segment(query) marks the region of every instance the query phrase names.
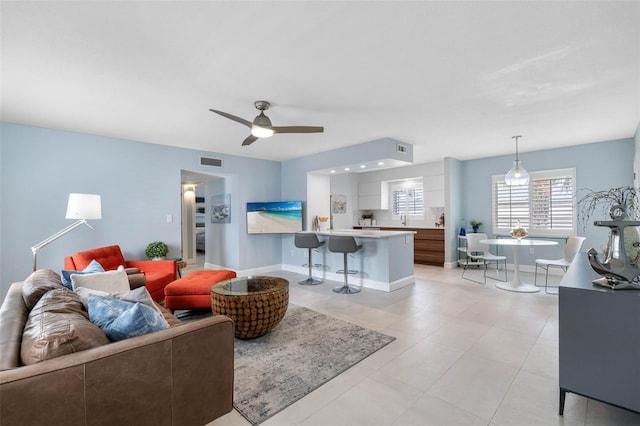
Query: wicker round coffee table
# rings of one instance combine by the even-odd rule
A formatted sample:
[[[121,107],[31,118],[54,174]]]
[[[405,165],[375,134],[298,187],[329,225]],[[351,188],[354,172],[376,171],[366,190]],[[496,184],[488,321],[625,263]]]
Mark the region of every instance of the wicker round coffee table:
[[[283,278],[264,276],[251,276],[229,279],[216,284],[211,287],[211,304],[213,313],[228,316],[234,321],[235,337],[242,339],[249,339],[261,336],[273,329],[283,318],[287,310],[289,299],[289,282]]]

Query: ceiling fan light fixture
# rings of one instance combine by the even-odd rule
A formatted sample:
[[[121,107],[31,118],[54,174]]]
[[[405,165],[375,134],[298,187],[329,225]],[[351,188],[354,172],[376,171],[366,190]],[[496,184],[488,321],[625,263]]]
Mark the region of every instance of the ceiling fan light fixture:
[[[256,137],[261,138],[266,138],[270,137],[274,135],[274,130],[272,129],[262,127],[254,125],[252,125],[251,128],[251,134]]]
[[[515,185],[527,185],[530,180],[529,174],[522,166],[518,156],[518,139],[522,136],[515,136],[511,138],[516,140],[516,158],[513,162],[513,166],[512,167],[505,176],[505,183],[510,186]]]

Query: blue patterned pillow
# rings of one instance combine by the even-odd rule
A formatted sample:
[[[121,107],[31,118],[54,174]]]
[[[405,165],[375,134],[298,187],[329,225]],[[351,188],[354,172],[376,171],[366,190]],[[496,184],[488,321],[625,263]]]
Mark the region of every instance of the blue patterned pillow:
[[[61,273],[62,284],[69,289],[73,290],[72,286],[71,275],[74,274],[86,274],[100,272],[105,272],[105,271],[101,264],[94,259],[90,263],[83,271],[66,270],[62,270]]]
[[[116,299],[114,298],[90,294],[88,297],[88,311],[91,322],[100,327],[111,341],[117,341],[146,334],[165,329],[170,327],[162,315],[157,311],[145,304]]]

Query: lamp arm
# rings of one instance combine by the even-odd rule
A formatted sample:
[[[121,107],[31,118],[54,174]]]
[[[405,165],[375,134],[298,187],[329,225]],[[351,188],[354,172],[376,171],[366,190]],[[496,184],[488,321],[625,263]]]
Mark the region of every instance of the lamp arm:
[[[85,219],[80,219],[67,227],[61,230],[30,248],[33,254],[34,264],[34,272],[36,269],[36,259],[38,251],[47,245],[70,232],[80,226],[84,224],[93,229],[87,222]]]

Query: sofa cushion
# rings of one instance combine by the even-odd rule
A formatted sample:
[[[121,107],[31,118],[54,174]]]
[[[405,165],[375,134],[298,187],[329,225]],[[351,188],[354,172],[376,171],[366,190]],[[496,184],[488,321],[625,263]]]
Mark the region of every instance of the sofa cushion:
[[[130,289],[129,282],[125,271],[122,269],[118,270],[84,275],[79,275],[75,274],[71,276],[73,289],[76,291],[81,287],[93,290],[97,290],[111,294],[128,292]]]
[[[88,299],[89,309],[89,317],[91,321],[103,330],[110,340],[116,341],[138,336],[169,328],[169,325],[162,315],[155,309],[143,303],[127,301],[114,298],[90,294]]]
[[[51,270],[42,269],[33,272],[24,282],[22,290],[23,299],[28,311],[32,309],[44,294],[54,289],[63,288],[63,287],[60,275]]]
[[[109,340],[101,330],[89,321],[87,312],[83,308],[78,295],[62,287],[49,291],[41,297],[29,314],[23,333],[21,348],[21,359],[23,364],[27,365],[64,355],[108,344]]]
[[[89,264],[86,268],[81,271],[69,270],[62,270],[61,273],[62,279],[62,283],[66,288],[72,289],[72,285],[71,276],[73,274],[86,274],[100,272],[105,272],[105,270],[99,262],[94,259]]]

